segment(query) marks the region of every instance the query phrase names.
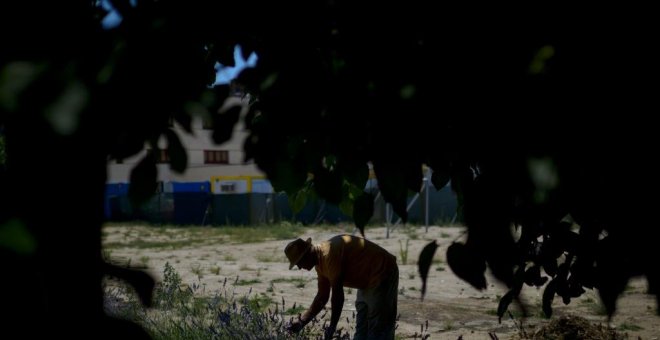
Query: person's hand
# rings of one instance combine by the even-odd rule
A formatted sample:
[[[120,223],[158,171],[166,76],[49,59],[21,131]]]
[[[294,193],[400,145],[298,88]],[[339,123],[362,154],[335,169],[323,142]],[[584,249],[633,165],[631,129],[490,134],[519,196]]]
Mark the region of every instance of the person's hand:
[[[296,320],[287,326],[287,330],[292,333],[297,333],[301,331],[304,326],[304,325],[301,320]]]

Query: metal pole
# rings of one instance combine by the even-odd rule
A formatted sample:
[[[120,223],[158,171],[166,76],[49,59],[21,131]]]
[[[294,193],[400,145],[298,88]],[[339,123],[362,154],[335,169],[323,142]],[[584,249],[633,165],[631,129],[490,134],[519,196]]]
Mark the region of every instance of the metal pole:
[[[389,214],[390,208],[390,204],[388,203],[386,203],[385,208],[385,214],[386,224],[385,222],[386,230],[386,238],[389,238],[390,228],[389,230],[390,224],[390,212]]]
[[[428,232],[429,224],[429,198],[430,180],[431,170],[428,166],[426,169],[424,180],[425,200],[425,223],[426,231],[424,232]]]

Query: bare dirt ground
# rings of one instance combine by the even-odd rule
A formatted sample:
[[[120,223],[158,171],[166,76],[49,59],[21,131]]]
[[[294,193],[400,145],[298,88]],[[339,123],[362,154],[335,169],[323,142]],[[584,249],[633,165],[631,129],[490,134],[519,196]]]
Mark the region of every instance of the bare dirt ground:
[[[164,265],[168,261],[181,276],[183,282],[188,284],[199,283],[207,295],[220,290],[225,280],[234,285],[236,294],[268,294],[275,303],[285,299],[287,306],[298,305],[309,306],[316,292],[316,280],[315,271],[288,270],[288,262],[283,252],[284,246],[292,239],[267,241],[256,243],[235,243],[209,235],[198,242],[189,241],[185,228],[158,228],[142,226],[109,226],[104,228],[104,240],[106,255],[114,262],[144,268],[158,279],[162,279]],[[499,297],[506,293],[506,288],[488,275],[488,290],[478,291],[456,277],[445,262],[445,252],[451,242],[460,237],[464,230],[462,226],[424,227],[398,226],[386,238],[386,227],[374,227],[366,229],[366,236],[397,256],[400,273],[398,309],[400,314],[397,332],[397,338],[412,338],[420,332],[420,325],[428,322],[428,333],[431,339],[456,339],[462,335],[464,339],[493,339],[488,333],[493,333],[500,339],[519,338],[521,319],[513,312],[515,319],[505,318],[499,324],[496,313]],[[618,311],[609,326],[627,334],[629,339],[660,339],[660,317],[656,316],[655,297],[646,294],[646,281],[641,278],[632,281],[618,302]],[[565,315],[579,315],[595,323],[608,324],[596,291],[589,291],[565,306],[558,296],[553,303],[554,317]],[[524,286],[523,299],[531,316],[522,322],[528,335],[549,321],[541,317],[541,297],[544,289]],[[440,245],[429,273],[428,290],[424,301],[420,300],[421,280],[417,271],[417,259],[422,247],[432,240],[437,240]],[[353,226],[319,228],[305,227],[300,237],[304,239],[310,236],[315,243],[341,233],[353,233]],[[353,302],[356,292],[347,288],[341,327],[347,327],[346,316],[350,319],[355,308]],[[169,240],[171,247],[156,246],[162,240]],[[407,260],[404,264],[406,242],[408,242]]]

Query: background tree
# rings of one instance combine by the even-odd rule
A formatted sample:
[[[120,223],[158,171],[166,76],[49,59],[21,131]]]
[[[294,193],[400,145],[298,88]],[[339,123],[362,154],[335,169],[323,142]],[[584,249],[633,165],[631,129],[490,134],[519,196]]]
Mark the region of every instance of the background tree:
[[[466,244],[455,243],[446,251],[452,271],[478,288],[485,288],[485,266],[512,289],[501,301],[501,314],[519,293],[523,284],[540,285],[550,279],[543,298],[546,313],[556,293],[567,302],[587,288],[597,288],[610,314],[629,277],[645,274],[652,294],[658,292],[658,275],[654,209],[658,182],[652,168],[657,135],[648,113],[658,111],[654,98],[657,67],[652,21],[622,6],[593,8],[534,6],[523,8],[454,8],[418,0],[386,3],[373,1],[264,1],[204,2],[111,0],[123,19],[118,27],[104,31],[99,23],[106,14],[98,2],[4,2],[0,11],[0,29],[6,33],[0,55],[0,124],[5,126],[7,167],[1,169],[0,260],[8,278],[0,284],[6,298],[2,309],[12,312],[6,323],[22,332],[79,333],[91,325],[108,336],[140,329],[103,316],[101,277],[109,272],[133,282],[147,302],[152,281],[142,274],[103,264],[100,249],[100,231],[107,160],[129,157],[165,135],[175,171],[185,171],[186,156],[176,134],[167,125],[171,118],[190,132],[191,116],[213,116],[216,142],[226,141],[239,114],[235,109],[221,115],[213,114],[226,96],[226,87],[212,88],[215,61],[231,66],[233,46],[240,42],[244,52],[259,54],[258,67],[242,73],[239,80],[256,99],[246,122],[250,134],[244,150],[268,176],[276,190],[284,190],[299,204],[312,192],[352,214],[361,232],[373,210],[370,197],[361,192],[368,175],[367,161],[373,164],[382,195],[405,221],[407,192],[421,190],[422,163],[433,168],[433,183],[438,189],[451,180],[469,233]],[[149,155],[137,165],[131,177],[131,196],[137,205],[152,194],[156,186],[155,160]],[[436,247],[431,243],[418,263],[429,263]],[[522,232],[518,239],[511,235],[512,224]],[[37,322],[44,327],[24,327]]]

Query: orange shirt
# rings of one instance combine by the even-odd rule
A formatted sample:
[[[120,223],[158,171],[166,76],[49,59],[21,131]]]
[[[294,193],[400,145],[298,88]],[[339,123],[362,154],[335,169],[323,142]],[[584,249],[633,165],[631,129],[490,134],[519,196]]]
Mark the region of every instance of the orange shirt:
[[[389,275],[396,266],[396,257],[378,245],[361,237],[344,234],[336,236],[315,246],[317,250],[318,258],[316,269],[321,285],[321,278],[326,278],[333,287],[340,275],[343,274],[343,286],[360,289],[373,288]]]

